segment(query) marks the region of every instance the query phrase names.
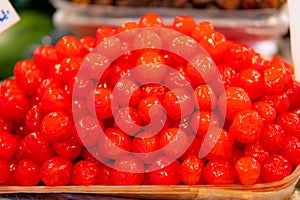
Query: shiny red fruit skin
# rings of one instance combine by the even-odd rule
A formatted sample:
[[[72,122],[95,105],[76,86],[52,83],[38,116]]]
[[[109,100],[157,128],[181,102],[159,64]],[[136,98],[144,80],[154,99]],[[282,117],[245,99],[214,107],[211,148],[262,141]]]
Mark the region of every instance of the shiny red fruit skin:
[[[220,126],[220,122],[218,117],[213,113],[208,111],[199,111],[201,112],[196,112],[192,115],[190,125],[191,123],[191,127],[195,134],[196,133],[200,138],[204,136],[205,136],[210,126],[213,127],[218,127]]]
[[[151,122],[151,120],[156,121],[160,119],[162,119],[163,115],[164,114],[161,106],[162,104],[160,100],[156,97],[148,97],[140,100],[137,107],[137,112],[140,118],[147,124]],[[151,109],[151,113],[150,111]]]
[[[113,180],[112,182],[111,174],[112,168],[109,167],[105,165],[101,164],[98,168],[98,175],[96,180],[95,185],[114,185]]]
[[[59,62],[57,53],[54,47],[50,45],[45,45],[38,47],[33,54],[34,62],[39,68],[43,69],[44,73],[48,71],[50,67],[52,67],[58,63]]]
[[[253,157],[242,157],[235,161],[234,166],[235,173],[238,180],[242,185],[251,185],[255,184],[260,176],[261,167],[259,162]]]
[[[61,141],[53,143],[51,145],[53,149],[57,155],[65,157],[73,161],[80,155],[82,148],[82,146],[74,136],[72,136],[66,140]]]
[[[178,174],[180,181],[187,185],[197,185],[202,177],[203,170],[204,168],[204,164],[203,162],[198,156],[194,155],[190,155],[182,161],[178,168]]]
[[[47,160],[41,165],[40,172],[40,177],[43,182],[46,186],[61,186],[68,185],[71,181],[71,176],[72,164],[70,160],[64,157],[60,156],[54,156]]]
[[[177,158],[179,157],[185,152],[189,145],[189,143],[188,138],[189,140],[188,134],[181,129],[180,128],[170,127],[172,128],[167,128],[162,130],[160,133],[159,137],[159,141],[160,147],[166,155],[172,158]]]
[[[40,131],[42,135],[47,141],[51,143],[53,142],[57,142],[65,140],[69,138],[72,134],[72,129],[73,125],[71,117],[66,113],[64,112],[58,111],[60,112],[52,112],[48,114],[42,119]]]
[[[211,144],[214,144],[214,145],[211,151],[206,156],[207,159],[211,160],[215,159],[220,158],[220,159],[229,160],[232,158],[234,141],[233,135],[229,132],[225,131],[224,129],[216,128],[212,128],[207,134],[205,137],[207,137],[207,141],[205,142],[211,142]],[[203,145],[202,148],[204,148]]]
[[[108,158],[112,159],[116,159],[121,157],[126,154],[126,153],[131,151],[131,141],[129,135],[118,129],[114,128],[109,128],[105,130],[104,135],[102,135],[99,142],[98,149],[102,155]]]
[[[280,125],[286,134],[286,135],[293,136],[298,137],[296,138],[300,139],[300,118],[297,114],[289,112],[285,112],[278,116],[277,117],[275,122]]]
[[[259,143],[254,143],[250,144],[246,144],[244,148],[244,156],[248,156],[253,157],[261,163],[263,163],[265,159],[269,157],[269,152],[265,150],[261,144]]]
[[[251,100],[254,101],[260,99],[263,95],[265,91],[263,86],[262,88],[263,82],[263,77],[261,73],[259,71],[252,68],[248,68],[239,72],[237,80],[237,85],[245,90],[248,94]]]
[[[2,158],[0,158],[0,184],[4,183],[9,179],[10,173],[10,169],[9,162]]]
[[[210,160],[205,166],[203,172],[203,177],[206,183],[209,184],[216,185],[233,184],[235,179],[234,171],[233,168],[232,164],[228,161],[220,159],[213,159],[215,160]]]
[[[156,185],[177,185],[180,181],[179,177],[178,176],[178,168],[180,164],[177,160],[173,161],[169,157],[165,156],[160,156],[149,168],[150,172],[148,174],[150,181],[151,184]],[[156,170],[151,170],[154,169]]]
[[[20,146],[17,155],[18,158],[18,154],[21,155],[21,158],[25,158],[30,159],[38,164],[40,164],[54,156],[54,152],[49,143],[42,137],[41,133],[37,132],[32,132],[24,137],[20,142]]]
[[[69,35],[65,36],[64,36],[56,43],[55,48],[56,51],[60,60],[68,56],[83,56],[84,54],[83,48],[81,43],[76,37]]]
[[[252,106],[251,100],[248,95],[242,88],[236,87],[230,87],[226,89],[224,93],[219,96],[218,103],[218,108],[220,109],[221,113],[226,113],[226,119],[233,120],[236,114],[241,111],[247,109],[251,109],[251,104]],[[225,104],[224,102],[225,99]]]
[[[63,89],[59,87],[57,88],[51,87],[53,88],[48,88],[44,93],[41,99],[41,104],[42,108],[45,113],[48,113],[56,111],[66,111],[69,106],[71,101],[70,98],[69,94]]]
[[[259,142],[263,147],[263,148],[271,154],[279,152],[280,150],[283,146],[283,139],[285,138],[286,134],[285,132],[280,125],[276,124],[268,124],[270,125],[265,125],[261,133],[260,140],[259,138]]]
[[[143,15],[140,19],[139,24],[138,22],[139,27],[160,27],[164,26],[164,23],[162,17],[154,13],[150,13]]]
[[[132,143],[132,152],[137,153],[146,153],[142,155],[136,155],[145,163],[151,163],[157,158],[157,154],[156,154],[152,152],[156,151],[160,149],[160,139],[158,135],[157,134],[153,135],[153,133],[149,132],[141,132],[133,138]]]
[[[24,123],[24,127],[27,131],[31,132],[38,131],[40,130],[40,126],[43,118],[44,117],[44,113],[40,105],[35,105],[30,108],[30,109],[27,113],[25,117]]]
[[[273,154],[265,160],[262,164],[261,174],[264,181],[268,183],[271,182],[279,181],[281,180],[290,174],[292,170],[292,166],[290,162],[284,157],[280,155],[276,154]]]
[[[80,160],[82,161],[79,161],[73,166],[71,178],[71,184],[74,185],[94,185],[96,181],[98,175],[98,171],[99,171],[98,167],[95,163],[88,161],[84,160]]]
[[[280,154],[287,158],[294,167],[298,166],[300,163],[300,140],[297,138],[293,136],[288,136],[283,139],[283,143],[282,147],[280,151]]]
[[[229,129],[229,131],[233,136],[234,138],[240,142],[248,144],[249,143],[253,143],[258,142],[259,139],[263,128],[263,121],[261,117],[259,116],[257,112],[250,110],[243,110],[238,113],[233,120],[231,125]]]
[[[217,98],[215,94],[210,86],[206,84],[202,85],[197,86],[194,90],[195,94],[195,95],[197,99],[200,112],[201,111],[209,111],[214,110],[215,106],[216,106]]]
[[[256,111],[262,118],[264,122],[264,124],[269,124],[273,122],[276,118],[276,111],[271,105],[271,104],[265,101],[258,101],[252,104],[252,110]]]
[[[15,88],[16,89],[10,89],[5,92],[0,94],[0,115],[10,120],[20,120],[24,118],[26,114],[30,107],[29,108],[29,103],[28,99],[24,93],[24,92],[19,89]]]
[[[12,130],[13,126],[13,125],[12,121],[5,118],[1,116],[0,117],[0,131],[9,132]]]
[[[141,185],[144,179],[144,167],[143,163],[135,156],[127,155],[117,159],[114,164],[113,168],[111,172],[111,176],[112,180],[115,185]]]
[[[184,15],[179,15],[174,18],[172,26],[173,26],[174,30],[178,31],[186,35],[191,35],[191,34],[193,30],[196,25],[196,23],[194,19],[192,17]]]
[[[13,135],[8,132],[0,132],[0,157],[5,158],[3,159],[9,160],[13,158],[18,149],[19,145],[17,140],[14,135]]]
[[[107,88],[103,88],[97,87],[96,90],[91,92],[88,96],[86,100],[87,109],[92,113],[93,113],[93,110],[96,109],[96,113],[98,118],[101,119],[107,119],[112,117],[111,103],[112,95],[112,90]],[[94,98],[94,102],[93,100]]]
[[[30,160],[26,159],[21,159],[23,160],[20,160],[16,167],[15,171],[13,172],[16,183],[21,186],[33,186],[37,185],[40,181],[40,166],[34,162]]]
[[[161,85],[157,84],[146,84],[141,87],[141,92],[142,98],[145,98],[153,96],[158,98],[161,102],[163,99],[164,95],[167,91],[167,88]]]
[[[176,88],[165,93],[162,103],[169,117],[173,120],[179,120],[183,117],[185,117],[191,114],[194,110],[196,106],[196,103],[193,94],[188,94],[190,93],[183,89],[178,89]]]
[[[77,123],[76,122],[76,127],[74,131],[74,134],[78,141],[84,146],[88,148],[98,144],[99,140],[100,140],[101,130],[104,130],[104,127],[102,122],[98,120],[94,117],[90,115],[86,115],[82,117],[81,117]]]

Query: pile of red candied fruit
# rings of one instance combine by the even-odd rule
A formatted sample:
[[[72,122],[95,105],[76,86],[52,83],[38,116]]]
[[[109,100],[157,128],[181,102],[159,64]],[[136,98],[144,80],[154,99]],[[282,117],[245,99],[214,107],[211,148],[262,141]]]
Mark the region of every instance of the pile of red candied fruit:
[[[95,36],[88,36],[78,39],[73,36],[64,36],[53,46],[47,45],[38,47],[33,54],[33,60],[23,60],[16,63],[14,71],[14,79],[8,78],[3,81],[0,90],[0,184],[7,185],[33,186],[38,185],[56,186],[71,185],[143,185],[210,184],[214,185],[227,184],[237,184],[248,185],[278,181],[288,176],[300,163],[300,84],[295,81],[293,67],[278,55],[271,60],[266,60],[249,46],[228,40],[208,22],[196,23],[193,18],[186,16],[177,16],[172,25],[165,25],[162,18],[155,14],[146,14],[137,22],[125,23],[116,28],[105,26],[98,28]],[[100,43],[113,35],[142,27],[162,27],[178,31],[191,37],[196,41],[209,53],[220,72],[219,81],[226,87],[224,92],[211,88],[210,82],[205,82],[196,67],[174,54],[159,50],[148,49],[133,51],[114,60],[102,76],[95,91],[95,102],[91,101],[89,88],[93,84],[87,80],[79,80],[76,75],[85,57]],[[160,132],[150,137],[135,137],[127,134],[115,124],[111,109],[112,90],[118,86],[118,80],[131,69],[142,64],[148,66],[152,77],[163,78],[163,72],[150,69],[158,64],[164,64],[172,67],[188,80],[194,90],[200,110],[196,112],[189,107],[188,100],[176,95],[166,87],[155,83],[150,83],[136,88],[130,99],[130,107],[126,109],[121,108],[118,117],[125,122],[129,118],[141,127],[150,123],[149,109],[152,105],[161,104],[167,112],[167,122]],[[96,148],[103,157],[112,156],[114,165],[128,169],[143,168],[142,162],[135,157],[111,151],[102,142],[97,129],[99,125],[103,128],[106,139],[126,151],[138,153],[147,153],[155,151],[170,143],[179,148],[184,145],[188,136],[184,129],[178,126],[181,112],[180,106],[183,106],[184,116],[190,116],[187,129],[191,129],[195,137],[185,153],[168,165],[164,164],[175,152],[167,150],[152,163],[158,170],[141,173],[122,171],[107,166],[97,160],[87,149]],[[221,133],[213,149],[203,158],[199,158],[198,153],[205,135],[213,133],[207,132],[209,124],[213,124]],[[80,127],[74,128],[72,111],[76,110],[86,114],[80,121]],[[72,90],[75,82],[79,82],[77,90],[81,91],[79,99],[72,103]],[[221,124],[213,111],[217,109],[225,111],[225,123]],[[93,119],[89,111],[96,109],[98,120]],[[86,139],[84,144],[78,136],[79,131]],[[150,37],[144,39],[149,43],[158,41]],[[219,99],[225,99],[226,107],[222,106]],[[204,74],[209,76],[210,69],[205,69]],[[133,131],[131,125],[127,124],[128,130]],[[181,138],[176,137],[180,132]]]

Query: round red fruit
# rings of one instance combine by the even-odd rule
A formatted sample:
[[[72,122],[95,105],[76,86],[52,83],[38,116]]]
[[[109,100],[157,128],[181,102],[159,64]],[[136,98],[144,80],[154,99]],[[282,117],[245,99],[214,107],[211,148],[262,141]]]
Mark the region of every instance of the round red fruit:
[[[237,87],[230,87],[226,89],[224,93],[219,96],[218,102],[218,106],[222,114],[226,114],[226,119],[233,120],[233,119],[237,113],[243,110],[247,109],[251,109],[251,99],[250,99],[248,94],[241,88]]]
[[[195,185],[199,183],[201,178],[202,178],[203,168],[204,170],[204,165],[203,161],[197,156],[195,155],[191,155],[186,158],[183,161],[179,166],[178,169],[178,174],[180,181],[187,185]]]
[[[259,162],[253,157],[241,157],[241,158],[237,160],[234,164],[234,168],[236,176],[239,182],[243,185],[251,185],[255,184],[260,176],[261,167]]]
[[[270,156],[263,162],[261,172],[262,178],[263,178],[265,182],[272,182],[279,181],[286,177],[290,174],[292,170],[292,166],[290,162],[284,157],[280,155],[276,154],[274,154]]]
[[[258,113],[252,110],[243,110],[238,113],[233,120],[231,126],[230,125],[229,131],[233,136],[234,138],[240,142],[245,143],[254,143],[258,141],[260,137],[263,127],[263,120],[259,115]]]
[[[67,139],[71,136],[73,124],[71,118],[68,114],[64,112],[59,111],[57,112],[52,112],[46,115],[43,119],[41,123],[41,133],[44,138],[49,142],[55,142],[62,141]]]
[[[111,176],[112,180],[115,185],[141,185],[144,179],[144,166],[143,164],[137,157],[129,155],[127,155],[117,159],[114,164],[111,172]]]
[[[204,168],[203,173],[203,177],[206,183],[216,185],[233,184],[235,179],[234,170],[232,164],[228,161],[220,159],[215,159],[209,161]]]
[[[17,139],[11,134],[7,132],[0,132],[0,157],[1,157],[8,160],[13,158],[18,149],[19,145]]]
[[[43,182],[46,186],[63,186],[69,184],[71,180],[71,176],[72,164],[70,160],[64,157],[60,156],[54,156],[43,163],[40,169],[40,177]]]
[[[30,160],[26,159],[23,159],[19,161],[14,172],[14,177],[17,184],[21,186],[33,186],[37,185],[40,181],[40,166],[34,162]]]
[[[86,160],[82,160],[80,161],[79,161],[73,166],[71,178],[71,184],[74,185],[84,185],[86,186],[91,185],[95,185],[99,170],[97,165],[94,163]]]

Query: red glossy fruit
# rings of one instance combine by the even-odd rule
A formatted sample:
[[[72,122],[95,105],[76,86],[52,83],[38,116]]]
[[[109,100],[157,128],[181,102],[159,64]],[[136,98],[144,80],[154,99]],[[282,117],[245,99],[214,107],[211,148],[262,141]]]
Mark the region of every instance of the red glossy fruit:
[[[255,184],[260,176],[261,167],[259,162],[253,157],[241,157],[241,158],[236,161],[235,160],[234,167],[235,173],[238,180],[242,185],[251,185]]]
[[[96,109],[96,113],[98,118],[101,119],[107,119],[112,117],[111,103],[112,95],[112,90],[107,88],[103,88],[97,87],[96,90],[91,92],[88,96],[86,102],[88,111],[89,110],[92,114],[94,109]]]
[[[276,118],[276,110],[272,107],[270,103],[268,103],[265,101],[258,101],[252,104],[252,110],[256,111],[262,118],[264,122],[264,124],[269,124],[273,122]]]
[[[28,99],[25,94],[21,90],[17,89],[13,89],[0,94],[0,115],[8,119],[13,120],[20,120],[24,118],[26,114],[29,109],[29,103]]]
[[[9,132],[12,130],[13,126],[12,121],[5,118],[1,116],[0,117],[0,131]]]
[[[109,167],[105,165],[101,164],[98,168],[98,174],[95,184],[98,185],[112,185],[114,184],[112,180],[111,174],[112,172],[112,168]]]
[[[24,137],[20,142],[20,146],[18,152],[17,151],[17,156],[18,158],[18,153],[21,158],[26,158],[31,160],[37,163],[37,164],[41,164],[45,161],[49,159],[54,156],[54,152],[47,140],[45,140],[41,133],[37,132],[32,132]]]
[[[12,159],[17,151],[19,146],[17,139],[11,134],[7,132],[0,132],[0,157],[1,157],[8,160]]]
[[[84,115],[86,116],[81,117],[77,123],[76,124],[75,132],[75,136],[79,142],[88,148],[98,144],[101,134],[101,130],[104,130],[104,126],[103,123],[94,117],[89,115]]]
[[[132,143],[132,152],[135,153],[139,154],[141,155],[136,155],[145,163],[150,163],[154,162],[158,155],[158,153],[154,153],[154,151],[156,151],[160,149],[160,139],[158,135],[150,132],[141,132],[133,138]]]
[[[201,112],[196,112],[192,115],[191,122],[191,127],[194,132],[195,133],[200,137],[204,136],[207,132],[210,126],[211,127],[219,127],[220,125],[220,121],[218,117],[213,113],[208,111],[199,111]]]
[[[98,174],[98,170],[99,172],[98,166],[94,163],[89,161],[83,160],[82,160],[74,164],[72,171],[71,179],[71,183],[74,185],[94,185],[96,181]]]
[[[259,71],[252,68],[248,68],[250,69],[241,70],[243,71],[239,72],[237,80],[237,85],[245,90],[248,94],[251,100],[254,101],[260,99],[263,95],[265,91],[263,87],[262,86],[264,82],[263,81],[263,77],[261,73]]]
[[[0,182],[1,184],[6,182],[9,178],[10,174],[10,168],[9,164],[5,159],[1,158],[0,159]]]
[[[33,54],[34,62],[39,68],[43,69],[44,72],[47,72],[48,70],[59,62],[57,53],[54,47],[50,45],[43,45],[45,46],[41,46],[36,49]]]
[[[69,184],[71,181],[71,176],[72,164],[70,160],[64,157],[60,156],[55,156],[47,160],[41,165],[40,172],[40,177],[43,182],[46,186],[63,186]]]
[[[172,25],[174,29],[175,30],[187,35],[191,35],[191,34],[193,30],[196,25],[196,23],[194,19],[192,17],[184,15],[180,15],[175,17]]]
[[[136,66],[137,67],[134,71],[133,75],[136,80],[142,83],[161,83],[164,77],[167,73],[167,68],[164,66],[165,62],[163,57],[159,54],[155,52],[153,52],[149,51],[144,53],[137,59]]]
[[[160,27],[164,26],[164,23],[162,17],[154,13],[150,13],[143,15],[140,19],[139,23],[139,27]]]
[[[286,134],[285,133],[285,132],[280,125],[276,124],[268,124],[270,125],[265,125],[265,127],[264,127],[260,137],[259,142],[263,147],[263,148],[271,154],[279,152],[279,151],[283,146],[283,140]]]
[[[41,104],[43,111],[47,113],[51,112],[60,111],[66,111],[70,104],[70,97],[68,93],[63,89],[61,88],[57,88],[51,87],[46,90],[41,98]]]
[[[190,141],[189,140],[187,133],[185,133],[182,129],[178,128],[168,128],[161,131],[159,141],[160,147],[166,155],[172,158],[178,158],[185,152],[188,147]]]
[[[73,161],[80,155],[82,148],[82,146],[74,136],[72,136],[66,140],[53,143],[52,142],[52,147],[57,155],[65,157]]]
[[[68,36],[64,36],[56,43],[55,48],[56,51],[60,59],[61,59],[68,56],[83,56],[84,54],[83,48],[81,43],[76,37],[66,35]]]
[[[160,156],[149,168],[150,172],[148,174],[151,184],[156,185],[174,185],[179,184],[180,180],[178,176],[178,170],[180,163],[176,160],[174,161],[168,157],[164,156]]]
[[[220,159],[216,159],[209,161],[205,166],[203,172],[203,177],[206,183],[216,185],[233,184],[235,179],[234,170],[232,164],[228,161]]]
[[[69,138],[72,134],[72,129],[73,125],[71,117],[66,113],[64,112],[58,111],[60,112],[52,112],[48,114],[42,119],[41,126],[40,130],[43,137],[49,142],[57,142],[65,140]]]
[[[229,131],[233,136],[234,138],[240,142],[248,144],[249,143],[253,143],[258,142],[259,139],[263,128],[263,121],[261,117],[259,116],[257,112],[250,110],[243,110],[238,113],[233,120],[231,125],[229,129]]]
[[[217,98],[211,87],[209,85],[205,84],[206,85],[201,85],[197,86],[194,90],[196,98],[197,98],[199,109],[201,111],[209,111],[214,110],[215,106],[216,106]]]
[[[276,154],[274,154],[269,157],[262,163],[261,174],[265,182],[273,182],[282,180],[284,178],[290,174],[292,170],[292,166],[290,162],[285,158],[283,156]]]
[[[121,157],[131,150],[131,141],[129,135],[118,129],[114,128],[110,128],[105,130],[104,135],[101,136],[99,143],[98,149],[101,154],[106,157],[110,159],[116,159]]]
[[[282,147],[280,151],[280,154],[287,158],[293,166],[296,166],[300,164],[300,140],[297,138],[292,136],[288,136],[284,138],[282,143],[283,143]]]
[[[178,170],[178,174],[180,181],[187,185],[195,185],[199,183],[202,176],[204,165],[203,161],[198,157],[195,155],[191,155],[184,159],[183,162],[179,165]]]
[[[289,112],[285,112],[277,117],[276,122],[276,123],[280,125],[286,134],[290,136],[294,136],[300,139],[300,119],[298,115],[294,113]]]
[[[219,96],[218,102],[218,106],[221,111],[221,113],[226,113],[226,119],[233,120],[237,113],[243,110],[250,109],[251,109],[251,99],[250,99],[248,94],[241,88],[237,87],[230,87],[226,89],[224,93]]]
[[[151,122],[151,121],[155,121],[159,120],[163,118],[164,113],[162,109],[161,101],[156,97],[148,97],[140,100],[140,101],[137,108],[137,112],[140,118],[147,124]]]
[[[113,168],[111,172],[111,178],[114,184],[117,185],[141,185],[144,179],[144,166],[143,164],[137,157],[129,155],[126,155],[116,160],[114,164]]]
[[[174,89],[165,93],[162,103],[164,107],[166,110],[168,116],[173,120],[179,120],[183,117],[185,117],[189,115],[194,111],[196,104],[193,94],[191,94],[187,91],[183,89]]]
[[[266,151],[260,143],[255,143],[251,144],[246,144],[244,148],[244,156],[249,156],[253,157],[261,163],[264,162],[265,159],[269,157],[269,155],[268,151]]]
[[[202,144],[201,148],[203,149],[208,148],[202,145],[209,145],[207,146],[213,145],[212,149],[206,156],[207,159],[211,160],[219,158],[222,159],[229,160],[232,158],[234,139],[232,133],[219,128],[212,128],[205,136],[206,141]]]
[[[34,162],[30,160],[26,159],[23,159],[19,161],[14,172],[14,177],[17,184],[21,186],[33,186],[37,185],[40,181],[40,166]]]

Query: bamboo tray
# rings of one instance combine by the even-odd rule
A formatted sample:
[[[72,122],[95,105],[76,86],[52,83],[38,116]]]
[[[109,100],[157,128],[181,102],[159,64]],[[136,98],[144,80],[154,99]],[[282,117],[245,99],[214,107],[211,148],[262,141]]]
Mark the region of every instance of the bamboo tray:
[[[252,186],[242,186],[238,185],[220,186],[201,185],[189,186],[182,185],[170,186],[159,186],[155,185],[129,186],[60,186],[56,187],[42,186],[34,186],[30,187],[18,186],[0,186],[0,194],[34,193],[39,194],[44,193],[67,194],[78,194],[122,197],[138,199],[259,199],[268,200],[289,199],[289,198],[295,190],[300,177],[300,166],[298,166],[294,172],[283,180],[277,182],[264,184],[259,184]]]

